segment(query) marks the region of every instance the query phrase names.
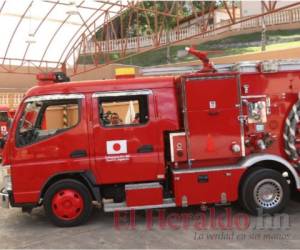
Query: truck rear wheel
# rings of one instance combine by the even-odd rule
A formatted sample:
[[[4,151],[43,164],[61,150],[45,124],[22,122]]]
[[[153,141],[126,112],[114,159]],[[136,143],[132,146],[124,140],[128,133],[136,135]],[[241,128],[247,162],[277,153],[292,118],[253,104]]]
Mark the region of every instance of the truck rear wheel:
[[[245,208],[252,214],[257,215],[261,213],[273,214],[281,212],[285,207],[289,199],[290,193],[290,189],[288,184],[285,178],[278,172],[274,170],[268,169],[260,169],[249,174],[246,178],[242,186],[241,193],[241,198],[240,200],[244,208]]]
[[[70,227],[80,225],[86,222],[89,218],[92,211],[92,200],[91,195],[87,187],[80,182],[75,180],[69,179],[65,179],[57,182],[50,186],[46,193],[44,197],[44,206],[46,214],[50,219],[55,226],[66,227]]]

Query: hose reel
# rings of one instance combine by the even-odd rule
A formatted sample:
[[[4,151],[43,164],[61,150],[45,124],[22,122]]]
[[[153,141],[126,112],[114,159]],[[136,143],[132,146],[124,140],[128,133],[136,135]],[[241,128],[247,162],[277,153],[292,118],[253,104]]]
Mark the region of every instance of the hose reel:
[[[297,165],[300,165],[300,146],[298,149],[296,146],[297,141],[296,143],[297,136],[300,132],[300,129],[298,132],[298,125],[300,118],[300,100],[298,100],[293,106],[285,122],[284,135],[283,133],[284,143],[284,148],[285,152],[291,160],[296,161]]]

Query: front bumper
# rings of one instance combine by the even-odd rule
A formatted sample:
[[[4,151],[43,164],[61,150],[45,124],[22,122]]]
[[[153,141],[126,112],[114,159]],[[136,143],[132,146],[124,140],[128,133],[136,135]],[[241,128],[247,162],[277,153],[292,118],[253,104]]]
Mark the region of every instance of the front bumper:
[[[10,202],[9,199],[9,195],[5,189],[1,189],[0,194],[0,207],[8,209],[9,207]]]

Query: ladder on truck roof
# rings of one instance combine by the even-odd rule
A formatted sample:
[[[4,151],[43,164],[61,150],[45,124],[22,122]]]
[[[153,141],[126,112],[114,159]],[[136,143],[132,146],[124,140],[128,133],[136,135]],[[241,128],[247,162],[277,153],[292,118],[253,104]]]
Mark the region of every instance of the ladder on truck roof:
[[[243,61],[238,63],[230,64],[217,64],[213,66],[219,73],[230,72],[234,71],[247,73],[256,72],[275,72],[295,70],[300,70],[300,60],[290,60],[278,60],[256,61]],[[202,65],[195,65],[191,66],[181,66],[175,67],[177,66],[167,67],[144,67],[140,69],[140,74],[144,76],[153,76],[176,75],[180,75],[190,73],[196,73],[202,69]]]

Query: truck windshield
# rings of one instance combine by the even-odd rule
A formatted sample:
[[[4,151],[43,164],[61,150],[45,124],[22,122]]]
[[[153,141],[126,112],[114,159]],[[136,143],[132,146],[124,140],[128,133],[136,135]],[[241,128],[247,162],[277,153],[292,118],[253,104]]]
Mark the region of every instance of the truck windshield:
[[[8,113],[6,112],[0,112],[0,122],[7,122],[8,120]]]
[[[34,143],[53,136],[57,134],[65,131],[75,126],[79,123],[79,110],[80,100],[74,99],[63,99],[61,100],[48,100],[40,101],[28,102],[25,107],[21,118],[18,123],[17,140],[17,146],[23,146]]]
[[[27,103],[25,108],[21,119],[19,125],[19,130],[21,133],[31,129],[33,128],[36,122],[38,114],[42,106],[42,103],[40,102],[31,102]]]

